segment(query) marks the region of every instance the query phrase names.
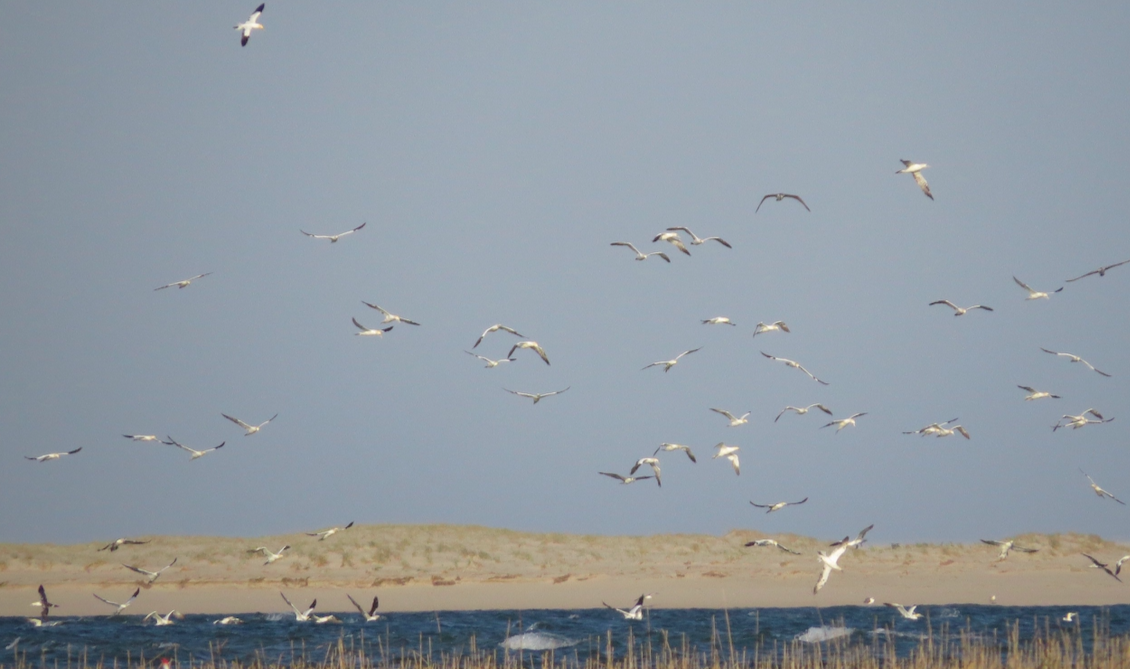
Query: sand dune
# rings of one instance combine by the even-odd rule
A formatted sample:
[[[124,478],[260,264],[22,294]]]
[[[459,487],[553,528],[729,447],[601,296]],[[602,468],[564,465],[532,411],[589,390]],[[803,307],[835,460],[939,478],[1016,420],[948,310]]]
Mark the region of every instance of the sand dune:
[[[44,583],[63,616],[107,613],[107,606],[91,597],[96,592],[112,600],[140,585],[144,588],[131,613],[172,608],[188,613],[223,613],[284,611],[279,589],[301,599],[318,597],[320,611],[350,610],[346,592],[365,598],[380,594],[382,611],[564,608],[599,608],[601,600],[630,602],[644,591],[659,593],[651,600],[654,607],[760,607],[859,604],[865,597],[922,604],[987,603],[994,594],[998,604],[1113,604],[1130,602],[1130,588],[1089,567],[1084,552],[1113,563],[1130,549],[1093,535],[1022,535],[1016,540],[1040,551],[997,560],[997,548],[980,544],[868,544],[841,559],[842,569],[817,596],[811,591],[820,570],[815,553],[828,542],[791,535],[772,536],[803,555],[791,555],[772,548],[744,548],[743,543],[767,536],[754,531],[733,531],[723,536],[663,535],[622,537],[527,533],[474,526],[432,525],[360,525],[323,541],[301,534],[241,539],[210,537],[151,536],[151,543],[98,553],[104,542],[78,545],[0,545],[0,615],[31,615],[35,588]],[[150,586],[120,563],[156,570],[175,558],[179,561]],[[293,547],[286,557],[270,565],[249,550],[261,545],[276,550],[286,543]]]

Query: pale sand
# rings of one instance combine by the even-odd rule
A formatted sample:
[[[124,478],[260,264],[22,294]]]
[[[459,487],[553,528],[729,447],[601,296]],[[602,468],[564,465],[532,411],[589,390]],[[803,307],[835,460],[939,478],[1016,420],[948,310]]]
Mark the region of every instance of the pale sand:
[[[827,606],[862,603],[866,597],[909,604],[989,603],[992,595],[1000,605],[1104,605],[1130,603],[1130,588],[1089,566],[1084,551],[1112,564],[1130,549],[1092,535],[1023,535],[1017,543],[1040,549],[1036,554],[1015,553],[999,563],[996,548],[984,545],[866,545],[843,556],[841,567],[817,596],[811,592],[821,568],[815,555],[827,542],[787,534],[773,537],[804,555],[794,556],[772,548],[744,548],[743,543],[766,535],[738,530],[721,537],[698,535],[626,537],[525,533],[470,526],[358,526],[323,541],[300,534],[246,540],[209,537],[151,537],[151,544],[98,552],[99,545],[0,545],[0,616],[35,615],[36,586],[44,583],[59,615],[94,615],[112,612],[92,594],[123,602],[144,579],[120,566],[122,562],[153,570],[180,558],[125,611],[132,615],[174,609],[186,613],[286,612],[279,590],[301,607],[318,598],[318,611],[351,611],[345,592],[364,604],[379,594],[382,612],[494,609],[594,608],[604,601],[624,608],[644,592],[656,593],[649,603],[656,608],[725,608]],[[287,543],[294,547],[285,558],[270,565],[246,550],[263,545],[275,550]]]

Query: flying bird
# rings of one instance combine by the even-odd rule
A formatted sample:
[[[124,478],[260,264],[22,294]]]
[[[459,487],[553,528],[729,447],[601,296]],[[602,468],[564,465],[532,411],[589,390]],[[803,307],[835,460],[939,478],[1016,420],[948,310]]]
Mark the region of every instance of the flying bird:
[[[1029,294],[1026,300],[1045,299],[1049,299],[1050,295],[1048,292],[1037,291],[1033,289],[1028,285],[1014,276],[1013,277],[1014,281],[1021,287],[1026,290]],[[1060,292],[1065,288],[1061,287],[1051,292],[1052,293],[1056,293]]]
[[[538,403],[541,399],[563,393],[571,388],[567,387],[561,390],[543,393],[528,393],[510,390],[505,388],[502,388],[507,392],[522,397],[531,398],[534,404]]]
[[[736,475],[740,475],[740,464],[738,452],[741,448],[737,446],[730,446],[721,442],[715,446],[716,452],[712,459],[716,459],[721,457],[729,460],[734,470]]]
[[[1099,424],[1111,422],[1114,418],[1104,420],[1103,416],[1093,409],[1089,409],[1078,415],[1063,415],[1060,421],[1056,425],[1052,427],[1053,432],[1061,428],[1070,427],[1073,429],[1078,429],[1084,427],[1089,424]],[[1086,417],[1088,414],[1093,416],[1098,420],[1091,420]],[[1069,421],[1064,424],[1064,420]]]
[[[659,234],[652,239],[653,243],[662,241],[670,243],[685,254],[689,256],[691,255],[679,236],[677,232],[672,232],[668,231]]]
[[[790,367],[795,368],[803,372],[814,380],[823,385],[829,385],[828,383],[818,378],[797,362],[787,359],[776,357],[761,351],[763,356],[772,360],[781,362]]]
[[[916,183],[927,197],[933,200],[934,198],[931,192],[927,181],[921,174],[921,170],[928,168],[930,165],[923,163],[914,163],[911,161],[902,159],[901,162],[905,165],[904,169],[896,171],[896,174],[908,173],[912,175]]]
[[[525,349],[535,351],[547,365],[550,365],[547,355],[542,347],[535,341],[528,340],[526,341],[521,341],[512,346],[507,356],[508,358],[512,357],[515,351],[519,349]]]
[[[148,577],[148,583],[152,584],[163,572],[175,564],[178,558],[174,558],[174,560],[164,567],[156,571],[150,571],[126,564],[122,563],[123,566],[130,570]]]
[[[136,441],[143,442],[160,441],[160,439],[155,435],[123,435],[123,437]]]
[[[728,411],[715,408],[711,408],[710,410],[726,417],[729,421],[729,427],[736,427],[748,423],[748,417],[751,413],[751,411],[745,412],[742,416],[738,417]]]
[[[701,346],[697,348],[685,351],[677,355],[674,359],[654,362],[641,369],[641,371],[656,366],[664,366],[664,373],[668,372],[672,367],[676,365],[681,358],[685,356],[701,350]]]
[[[190,285],[194,281],[209,275],[213,272],[208,272],[206,273],[197,275],[187,279],[167,284],[154,289],[154,291],[157,291],[172,287],[177,287],[178,289],[182,289]]]
[[[99,552],[109,549],[112,553],[124,545],[138,545],[150,543],[151,540],[146,540],[142,541],[119,538],[98,549]]]
[[[1101,562],[1089,554],[1081,553],[1083,556],[1088,558],[1092,563],[1091,567],[1103,570],[1106,573],[1116,580],[1121,582],[1121,580],[1116,572],[1111,570],[1108,565],[1108,564]]]
[[[361,331],[354,333],[355,335],[366,336],[383,336],[384,333],[392,330],[394,326],[390,326],[382,329],[376,328],[369,328],[359,323],[356,318],[352,318],[352,322]]]
[[[82,450],[82,446],[71,451],[56,453],[50,453],[34,457],[30,456],[24,456],[26,459],[41,462],[45,462],[59,459],[64,456],[68,455],[75,454]]]
[[[1061,620],[1064,622],[1071,623],[1075,621],[1078,615],[1078,612],[1067,612]]]
[[[713,325],[724,324],[734,326],[736,326],[736,324],[732,322],[730,318],[726,317],[713,317],[713,318],[702,320],[702,324],[709,324]]]
[[[1089,480],[1091,487],[1097,496],[1101,498],[1109,498],[1121,504],[1125,505],[1126,503],[1116,497],[1116,496],[1097,485],[1091,477],[1080,469],[1079,471]]]
[[[59,605],[50,602],[47,596],[43,585],[41,584],[38,589],[39,597],[37,601],[31,603],[31,606],[35,606],[40,608],[40,620],[47,620],[51,608],[57,608]]]
[[[747,547],[768,547],[770,546],[775,547],[783,551],[796,555],[802,555],[802,553],[785,547],[772,539],[760,539],[752,541],[743,544]]]
[[[1031,401],[1046,398],[1060,399],[1061,397],[1045,391],[1038,391],[1031,387],[1019,385],[1017,387],[1030,393],[1025,397],[1025,401]]]
[[[143,618],[142,622],[153,618],[156,626],[165,626],[174,624],[173,619],[174,617],[179,620],[184,620],[184,615],[174,609],[167,614],[163,616],[156,611],[152,611]]]
[[[750,501],[750,504],[755,507],[767,509],[766,514],[774,512],[784,508],[790,505],[799,505],[804,503],[809,499],[806,497],[798,502],[780,502],[772,504],[760,504]]]
[[[774,194],[768,194],[763,197],[759,203],[758,207],[755,210],[755,215],[759,210],[761,205],[767,200],[771,198],[775,198],[775,201],[779,202],[786,198],[794,199],[803,205],[807,211],[811,211],[807,204],[802,200],[800,196],[786,193],[776,193]]]
[[[848,426],[856,426],[855,418],[867,415],[866,411],[860,413],[856,413],[846,418],[832,421],[822,426],[821,429],[831,426],[836,426],[836,433]]]
[[[278,414],[277,413],[266,421],[257,425],[251,425],[237,418],[221,413],[222,416],[232,422],[238,425],[246,431],[245,436],[250,436],[257,433],[265,426],[276,418]]]
[[[130,598],[123,603],[119,603],[108,600],[96,594],[92,596],[107,604],[117,607],[112,616],[115,616],[119,614],[132,603],[137,597],[141,588],[137,588]]]
[[[966,429],[960,425],[956,425],[951,428],[945,428],[940,426],[934,433],[934,437],[938,438],[952,436],[956,433],[968,440],[972,438]]]
[[[292,609],[296,617],[296,622],[306,622],[310,620],[317,603],[316,599],[313,600],[309,607],[305,611],[301,611],[291,603],[289,599],[280,590],[280,594],[284,600]]]
[[[344,232],[333,235],[317,235],[306,232],[300,229],[300,232],[305,235],[317,239],[328,239],[331,243],[335,243],[342,237],[356,232],[365,227],[366,223],[362,223],[360,226]]]
[[[616,611],[623,615],[624,619],[629,620],[643,620],[643,615],[642,613],[645,600],[651,598],[652,594],[642,594],[632,607],[626,610],[616,608],[602,601],[603,606]]]
[[[325,616],[319,616],[312,613],[311,618],[315,624],[340,624],[343,622],[332,614]]]
[[[833,570],[842,571],[842,568],[838,566],[838,561],[848,548],[848,544],[843,544],[838,547],[830,554],[826,554],[822,551],[818,551],[817,555],[822,565],[822,572],[813,590],[814,596],[826,584]]]
[[[687,457],[690,459],[692,463],[697,463],[696,457],[694,455],[689,446],[672,443],[662,443],[653,454],[653,456],[658,454],[661,451],[671,452],[672,451],[680,450],[686,453]]]
[[[682,231],[691,236],[691,245],[701,245],[708,241],[714,240],[727,248],[733,248],[730,244],[720,237],[714,236],[704,238],[700,238],[692,232],[689,228],[680,226],[667,228],[668,231]]]
[[[619,480],[623,484],[630,484],[639,481],[654,478],[651,476],[641,476],[637,477],[629,476],[626,477],[616,473],[602,472],[598,472],[599,474]]]
[[[998,556],[998,562],[1006,559],[1011,551],[1018,551],[1026,553],[1031,553],[1038,552],[1039,549],[1028,548],[1019,546],[1015,542],[1010,540],[1006,541],[988,540],[980,540],[986,544],[1000,547],[1000,552]]]
[[[628,242],[614,242],[609,245],[616,246],[623,246],[629,248],[637,254],[635,260],[640,261],[645,260],[651,256],[655,255],[670,263],[670,258],[663,252],[656,252],[644,253],[642,252],[632,244]]]
[[[779,320],[770,324],[766,324],[761,322],[758,323],[752,336],[755,337],[759,334],[774,331],[782,331],[789,334],[791,331],[784,321]]]
[[[1046,353],[1068,358],[1073,363],[1081,363],[1097,373],[1106,377],[1111,377],[1112,375],[1099,370],[1085,360],[1078,356],[1073,354],[1053,351],[1040,347],[1040,349]]]
[[[818,403],[802,407],[786,406],[777,416],[773,422],[777,422],[782,415],[788,411],[792,411],[798,415],[804,415],[808,413],[810,409],[817,408],[829,415],[833,413],[823,405]]]
[[[929,306],[940,305],[944,305],[948,306],[954,310],[954,316],[961,316],[974,309],[980,309],[991,312],[994,311],[991,307],[979,304],[964,308],[959,307],[949,300],[939,300],[929,303]]]
[[[350,529],[354,524],[353,520],[350,523],[343,527],[333,527],[326,530],[310,533],[305,533],[309,536],[317,536],[319,541],[322,541],[336,533]]]
[[[485,368],[494,368],[505,362],[512,362],[517,359],[511,358],[503,358],[495,360],[465,350],[465,352],[473,356],[486,363]]]
[[[267,558],[263,565],[268,565],[284,557],[284,553],[292,547],[289,545],[284,545],[277,553],[271,551],[265,547],[260,547],[246,551],[249,553],[260,553]]]
[[[1105,266],[1093,271],[1084,274],[1075,278],[1066,280],[1068,282],[1072,282],[1093,275],[1098,275],[1101,277],[1105,276],[1106,271],[1128,263],[1130,263],[1130,260],[1128,260]]]
[[[347,596],[356,609],[359,611],[366,622],[373,622],[378,620],[381,616],[376,613],[378,606],[378,596],[374,596],[370,609],[366,612],[361,605],[356,602],[352,596],[347,593]]]
[[[841,540],[830,544],[831,547],[845,546],[849,548],[855,548],[863,544],[866,540],[865,538],[867,533],[874,528],[874,524],[871,524],[858,533],[855,539],[849,539],[849,537],[845,537]]]
[[[417,326],[419,326],[419,323],[402,317],[386,310],[377,305],[362,301],[363,304],[382,313],[384,317],[381,323],[382,325],[387,323],[396,322]]]
[[[264,9],[265,3],[259,5],[256,9],[250,16],[248,20],[233,27],[241,32],[241,46],[246,46],[253,30],[258,29],[264,29],[263,25],[257,22]]]
[[[173,445],[192,454],[189,461],[193,461],[221,448],[226,444],[226,441],[215,447],[203,450],[198,450],[187,447],[177,442],[170,435],[166,438],[170,441],[164,443],[168,445]]]
[[[472,347],[472,349],[476,348],[488,334],[501,330],[517,336],[525,340],[525,336],[520,334],[514,329],[502,324],[495,324],[485,330]]]
[[[661,487],[661,473],[659,460],[655,457],[646,457],[638,459],[628,474],[633,475],[641,466],[646,465],[650,466],[659,487]]]
[[[923,614],[917,613],[915,612],[917,605],[907,608],[897,603],[889,603],[885,602],[884,605],[888,607],[895,608],[902,617],[909,620],[917,620],[923,617]]]

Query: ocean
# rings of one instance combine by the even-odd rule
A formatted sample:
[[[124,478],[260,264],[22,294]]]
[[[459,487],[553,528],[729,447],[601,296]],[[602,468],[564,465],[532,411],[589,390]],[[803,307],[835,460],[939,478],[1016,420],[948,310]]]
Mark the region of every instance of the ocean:
[[[557,662],[582,664],[590,658],[606,657],[610,642],[614,657],[621,657],[630,639],[636,649],[650,645],[657,652],[664,645],[702,655],[765,652],[791,643],[822,644],[837,638],[876,646],[876,653],[893,647],[900,656],[910,653],[930,634],[933,641],[958,639],[959,633],[1005,650],[1010,633],[1017,633],[1022,645],[1042,634],[1077,634],[1086,648],[1097,630],[1109,637],[1130,635],[1130,605],[1103,607],[1019,607],[977,605],[919,606],[926,617],[917,621],[904,620],[892,609],[880,605],[818,608],[706,609],[648,609],[643,621],[628,621],[609,609],[390,613],[369,624],[355,613],[339,613],[342,624],[298,623],[290,613],[240,614],[243,625],[213,625],[219,615],[190,615],[170,626],[157,626],[138,615],[53,618],[62,624],[52,627],[35,627],[24,618],[0,617],[0,665],[12,665],[20,655],[31,664],[107,664],[168,659],[181,663],[208,661],[258,661],[287,665],[298,659],[318,663],[342,644],[348,652],[364,652],[373,662],[399,663],[400,659],[423,656],[436,660],[452,655],[530,653],[553,650]],[[1077,623],[1061,622],[1067,611],[1078,611]]]

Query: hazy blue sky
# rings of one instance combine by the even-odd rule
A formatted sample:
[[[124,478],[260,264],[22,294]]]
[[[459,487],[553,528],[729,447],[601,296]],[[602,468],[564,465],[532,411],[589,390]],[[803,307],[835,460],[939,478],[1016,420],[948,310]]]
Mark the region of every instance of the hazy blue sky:
[[[252,3],[0,3],[0,349],[0,541],[82,542],[156,533],[262,535],[357,523],[472,523],[526,530],[596,533],[721,533],[735,527],[837,538],[875,522],[873,541],[972,541],[1024,532],[1083,532],[1130,540],[1130,508],[1094,497],[1078,469],[1130,500],[1129,265],[1072,284],[1048,301],[1026,302],[1012,275],[1048,291],[1096,267],[1130,259],[1125,161],[1130,149],[1126,4],[908,3],[618,3],[460,2],[321,4],[270,2],[246,49],[231,26],[248,18]],[[523,350],[515,363],[489,370],[465,353],[485,327],[501,321],[544,345],[552,366]],[[597,471],[623,472],[666,440],[692,445],[700,461],[662,453],[664,485],[620,486]],[[734,247],[694,247],[690,258],[649,240],[672,224],[726,238]],[[398,326],[382,339],[355,336],[351,319],[378,324],[365,299],[423,324]],[[774,417],[784,406],[824,402],[840,417],[868,411],[855,427],[834,435],[824,415]],[[228,446],[196,462],[172,446],[131,443],[121,433],[169,435],[192,447]],[[957,416],[974,439],[933,439],[900,434]],[[1075,431],[1048,429],[1063,415],[1094,407],[1115,422]],[[901,157],[927,163],[932,202],[899,170]],[[742,476],[710,456],[720,440],[741,446]],[[617,240],[672,254],[672,262],[635,262]],[[259,422],[280,414],[261,434],[246,438],[220,412]],[[1080,354],[1113,379],[1039,352],[1039,346]],[[759,350],[800,361],[830,386],[761,357]],[[747,504],[805,498],[809,504],[767,516]],[[516,338],[491,334],[478,351],[502,358]],[[752,412],[750,425],[732,429],[710,407]],[[753,214],[763,194],[799,193],[813,210],[771,200]],[[929,301],[992,305],[958,319]],[[1057,392],[1065,399],[1024,402],[1017,383]],[[701,345],[669,373],[640,367]],[[337,233],[367,222],[367,228],[332,245],[298,232]],[[536,405],[501,390],[544,391],[572,388]],[[22,458],[81,446],[82,453],[42,465]],[[793,330],[750,338],[755,323],[780,319]],[[214,273],[183,290],[153,288],[206,271]],[[740,327],[700,325],[724,314]]]

